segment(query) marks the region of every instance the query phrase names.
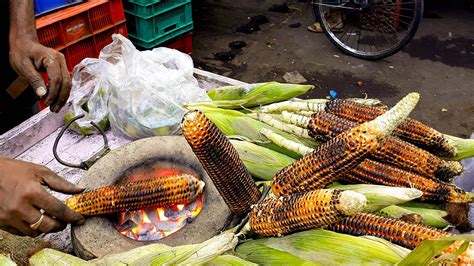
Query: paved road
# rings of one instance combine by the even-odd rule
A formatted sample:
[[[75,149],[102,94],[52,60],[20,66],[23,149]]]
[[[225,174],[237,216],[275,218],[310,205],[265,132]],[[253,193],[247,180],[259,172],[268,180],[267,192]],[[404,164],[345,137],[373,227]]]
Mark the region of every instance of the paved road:
[[[422,99],[413,116],[446,133],[462,137],[469,137],[474,130],[474,26],[474,12],[462,7],[462,1],[429,2],[427,13],[428,18],[424,18],[420,29],[416,37],[405,50],[383,61],[371,62],[360,60],[343,55],[321,34],[309,33],[305,27],[313,22],[309,1],[294,1],[290,6],[290,13],[285,14],[269,12],[269,6],[282,2],[271,0],[235,1],[224,0],[194,1],[196,27],[194,33],[194,44],[193,57],[197,65],[205,69],[234,78],[249,82],[257,82],[270,80],[283,81],[282,76],[285,72],[297,70],[311,83],[319,85],[321,89],[314,91],[311,96],[323,98],[329,95],[329,90],[335,90],[339,97],[362,97],[366,94],[392,104],[408,92],[416,91],[421,93]],[[236,29],[241,25],[248,22],[248,16],[265,15],[271,22],[260,26],[261,30],[250,34],[237,33]],[[213,53],[229,51],[228,43],[241,39],[249,44],[231,60],[226,62],[213,59]],[[289,24],[302,23],[300,28],[290,28]],[[364,84],[361,88],[355,84],[361,80]]]

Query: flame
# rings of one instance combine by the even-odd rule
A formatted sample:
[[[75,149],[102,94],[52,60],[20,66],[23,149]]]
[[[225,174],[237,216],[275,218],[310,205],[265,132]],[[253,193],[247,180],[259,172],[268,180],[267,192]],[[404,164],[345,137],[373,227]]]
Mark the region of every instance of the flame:
[[[180,204],[164,208],[160,207],[152,210],[143,210],[132,212],[123,213],[118,216],[116,227],[122,235],[123,235],[136,240],[157,240],[175,233],[187,224],[189,220],[191,220],[199,214],[202,209],[203,203],[203,197],[201,194],[194,202],[186,204]],[[133,228],[127,227],[130,223],[127,221],[132,221]]]
[[[165,213],[163,208],[157,208],[158,218],[159,216],[159,221],[167,221],[169,220],[168,217],[165,216]]]
[[[173,206],[165,207],[159,207],[154,209],[129,212],[125,212],[118,215],[115,226],[121,234],[135,240],[146,241],[158,240],[162,238],[170,235],[176,232],[185,226],[197,216],[202,209],[204,196],[201,194],[193,202],[186,204],[177,204]],[[154,168],[149,172],[139,172],[131,174],[126,180],[128,182],[146,179],[156,176],[176,175],[182,173],[174,168]]]
[[[147,224],[152,223],[148,216],[147,216],[145,212],[143,212],[143,221],[141,222],[145,223],[149,223]]]

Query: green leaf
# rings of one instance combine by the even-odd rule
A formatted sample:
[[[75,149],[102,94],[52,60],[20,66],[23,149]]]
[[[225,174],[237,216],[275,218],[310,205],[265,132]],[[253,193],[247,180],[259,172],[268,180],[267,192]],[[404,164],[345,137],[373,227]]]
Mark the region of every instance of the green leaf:
[[[4,255],[0,254],[0,265],[5,266],[16,266],[17,264],[8,257]]]
[[[72,255],[68,254],[52,249],[47,248],[40,251],[34,254],[29,260],[29,264],[33,266],[47,266],[51,265],[62,266],[75,266],[92,265],[92,263],[86,261]]]
[[[237,100],[241,99],[246,95],[257,88],[261,87],[261,86],[267,84],[265,83],[255,83],[253,84],[249,84],[238,86],[226,86],[210,90],[207,93],[210,98],[214,101],[227,100]]]
[[[204,264],[206,266],[256,266],[257,264],[247,261],[235,256],[229,255],[222,255]]]
[[[314,88],[312,85],[287,84],[275,82],[271,82],[267,83],[263,83],[246,85],[241,87],[239,86],[230,86],[218,89],[214,93],[212,90],[207,93],[213,100],[212,102],[201,102],[186,104],[191,107],[203,104],[214,107],[230,109],[237,109],[253,107],[287,100],[305,93]]]
[[[403,257],[400,253],[400,247],[387,242],[380,242],[365,238],[351,236],[324,230],[309,230],[278,238],[271,238],[249,241],[238,246],[236,251],[239,256],[247,260],[260,264],[268,265],[277,264],[285,264],[314,263],[324,265],[358,265],[363,264],[392,265],[400,261]],[[280,259],[285,261],[282,263],[277,263]]]
[[[300,158],[301,156],[293,152],[289,151],[274,144],[259,132],[263,128],[269,129],[289,139],[301,144],[311,147],[316,147],[317,145],[316,141],[305,139],[301,139],[291,134],[288,134],[265,124],[246,115],[238,111],[207,107],[201,107],[197,109],[201,111],[227,136],[242,136],[246,138],[250,141],[256,144],[270,149],[294,158]]]
[[[295,161],[295,159],[283,154],[264,147],[262,147],[247,141],[231,140],[232,145],[236,148],[240,158],[244,164],[251,174],[253,176],[259,179],[266,180],[271,180],[280,170],[289,165]]]
[[[440,254],[444,250],[453,244],[456,240],[465,241],[474,241],[474,235],[467,234],[463,235],[455,235],[439,239],[433,240],[425,240],[416,248],[401,261],[396,265],[400,266],[423,265],[428,265],[432,262],[436,255]]]
[[[238,256],[248,261],[255,263],[259,265],[322,265],[317,263],[306,260],[299,257],[291,254],[285,251],[280,250],[271,248],[265,245],[266,239],[258,239],[249,241],[242,244],[237,247],[236,252]]]

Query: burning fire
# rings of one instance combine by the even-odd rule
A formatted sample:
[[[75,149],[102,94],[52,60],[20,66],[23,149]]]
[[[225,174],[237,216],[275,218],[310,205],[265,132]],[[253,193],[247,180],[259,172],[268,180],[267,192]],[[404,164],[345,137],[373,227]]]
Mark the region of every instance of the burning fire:
[[[179,204],[169,207],[135,211],[125,212],[118,215],[115,225],[116,229],[123,235],[135,240],[144,241],[149,241],[158,240],[174,233],[193,221],[195,217],[199,214],[202,209],[203,203],[203,193],[192,202],[187,204]],[[178,169],[158,168],[148,172],[153,174],[146,177],[142,174],[135,173],[125,180],[129,182],[153,177],[153,178],[162,176],[179,174],[181,173]]]

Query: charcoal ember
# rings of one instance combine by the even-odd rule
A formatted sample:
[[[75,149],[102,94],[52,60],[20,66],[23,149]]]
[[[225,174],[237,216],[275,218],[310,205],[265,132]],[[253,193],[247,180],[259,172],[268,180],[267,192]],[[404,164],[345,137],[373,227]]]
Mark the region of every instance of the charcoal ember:
[[[159,220],[159,219],[156,209],[152,209],[154,210],[146,210],[145,212],[150,221],[154,224],[155,224],[160,221]]]
[[[125,222],[119,225],[120,224],[116,224],[117,230],[121,232],[130,230],[135,227],[137,226],[137,224],[131,220],[125,220]]]
[[[192,211],[197,209],[197,207],[199,200],[196,200],[190,203],[185,206],[185,209],[188,210]]]
[[[184,220],[180,222],[169,220],[171,221],[162,221],[158,224],[156,226],[156,230],[158,231],[167,232],[175,230],[178,228],[180,228],[187,224],[187,222],[188,221]]]
[[[144,236],[148,235],[149,232],[152,232],[152,229],[156,226],[152,224],[143,224],[140,228],[138,234],[140,236]]]

